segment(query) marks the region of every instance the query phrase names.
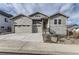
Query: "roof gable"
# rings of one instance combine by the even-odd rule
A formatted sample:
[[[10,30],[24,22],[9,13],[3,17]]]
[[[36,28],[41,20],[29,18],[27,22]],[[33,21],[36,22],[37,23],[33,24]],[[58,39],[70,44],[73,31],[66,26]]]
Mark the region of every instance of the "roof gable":
[[[24,15],[17,15],[17,16],[13,18],[14,25],[31,25],[32,23],[32,19]],[[17,17],[17,18],[16,19],[16,17]]]
[[[26,16],[22,14],[18,14],[20,15],[17,15],[11,18],[11,19],[15,19],[20,17],[24,17]]]
[[[43,16],[48,17],[48,16],[44,14],[39,12],[36,12],[28,16],[30,17],[34,16],[38,14],[43,15]]]
[[[65,17],[68,18],[69,18],[69,17],[61,13],[56,13],[52,15],[51,14],[50,18],[56,16],[60,16],[60,15]]]
[[[27,17],[27,16],[23,14],[19,14],[19,15],[12,17],[11,20],[13,19],[17,19],[23,17]],[[30,18],[29,16],[28,18]]]

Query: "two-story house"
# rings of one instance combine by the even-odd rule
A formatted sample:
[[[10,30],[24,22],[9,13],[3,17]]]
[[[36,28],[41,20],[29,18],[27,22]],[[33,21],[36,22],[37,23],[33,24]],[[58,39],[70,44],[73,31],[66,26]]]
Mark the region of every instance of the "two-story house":
[[[66,22],[68,18],[69,17],[61,13],[57,13],[52,15],[49,17],[49,31],[51,34],[58,35],[67,35],[67,26]]]
[[[0,11],[0,33],[6,32],[10,32],[11,30],[11,20],[8,19],[11,17],[12,17],[12,15],[2,11]]]

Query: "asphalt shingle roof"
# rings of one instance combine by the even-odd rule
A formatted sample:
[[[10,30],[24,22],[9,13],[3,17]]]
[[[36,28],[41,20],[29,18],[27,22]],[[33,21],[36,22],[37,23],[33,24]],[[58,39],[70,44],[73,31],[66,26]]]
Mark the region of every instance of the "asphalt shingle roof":
[[[9,18],[13,16],[13,15],[7,13],[0,10],[0,14],[5,16]]]

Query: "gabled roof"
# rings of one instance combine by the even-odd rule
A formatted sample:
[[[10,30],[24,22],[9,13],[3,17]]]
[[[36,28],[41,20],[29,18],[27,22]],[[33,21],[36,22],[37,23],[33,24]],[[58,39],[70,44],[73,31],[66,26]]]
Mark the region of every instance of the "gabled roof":
[[[8,17],[8,18],[14,16],[12,15],[7,13],[0,10],[0,14],[5,16]]]
[[[39,12],[36,12],[30,15],[29,16],[29,17],[33,16],[37,14],[40,14],[45,16],[48,17],[48,16],[44,14]]]
[[[15,16],[10,18],[11,20],[14,19],[18,18],[22,16],[24,17],[28,17],[27,16],[23,14],[19,14]],[[28,18],[30,18],[29,16]]]
[[[50,18],[56,16],[57,15],[61,15],[67,18],[70,18],[62,13],[56,13],[52,15],[51,14]]]

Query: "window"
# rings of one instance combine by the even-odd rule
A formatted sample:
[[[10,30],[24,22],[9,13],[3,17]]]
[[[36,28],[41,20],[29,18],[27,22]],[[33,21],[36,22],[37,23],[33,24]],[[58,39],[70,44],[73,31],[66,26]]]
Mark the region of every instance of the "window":
[[[41,17],[38,15],[34,16],[37,17]]]
[[[42,20],[33,20],[33,24],[41,24],[42,22]]]
[[[61,20],[60,18],[58,24],[61,24]]]
[[[57,24],[57,19],[55,19],[54,22],[54,24]]]
[[[5,22],[8,22],[6,18],[5,17]]]
[[[11,32],[11,27],[7,27],[7,32]]]
[[[4,26],[1,26],[1,28],[4,28]]]

